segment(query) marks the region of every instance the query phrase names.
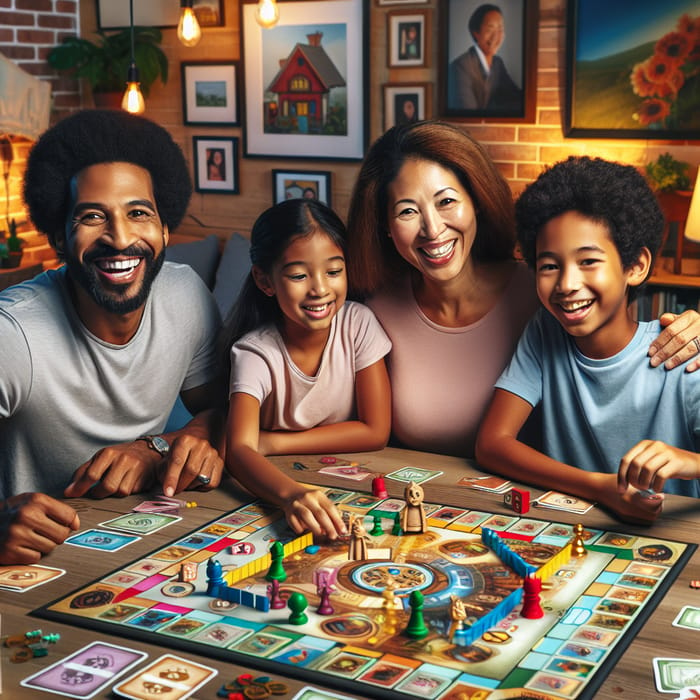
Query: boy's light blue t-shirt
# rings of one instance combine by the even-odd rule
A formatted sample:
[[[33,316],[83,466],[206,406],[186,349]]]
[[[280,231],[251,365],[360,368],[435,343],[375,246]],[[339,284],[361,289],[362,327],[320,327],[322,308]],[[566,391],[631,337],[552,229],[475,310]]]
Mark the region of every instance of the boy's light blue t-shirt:
[[[616,473],[622,456],[642,439],[657,439],[673,446],[696,452],[700,444],[700,372],[686,373],[682,367],[669,371],[661,367],[651,368],[647,354],[649,346],[662,330],[658,321],[641,323],[630,343],[614,357],[594,361],[580,353],[573,340],[547,311],[541,308],[527,326],[512,359],[495,385],[519,396],[532,405],[543,404],[543,451],[554,459],[590,471]],[[671,479],[666,482],[665,492],[700,498],[700,480]]]

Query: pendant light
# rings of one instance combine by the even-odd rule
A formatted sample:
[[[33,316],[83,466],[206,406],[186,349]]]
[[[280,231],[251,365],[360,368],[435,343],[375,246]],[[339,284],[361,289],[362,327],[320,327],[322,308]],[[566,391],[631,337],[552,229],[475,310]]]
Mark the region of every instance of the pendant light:
[[[131,59],[127,76],[127,84],[121,105],[122,109],[133,114],[142,114],[145,110],[145,102],[140,87],[138,69],[135,61],[134,42],[133,0],[129,0],[130,16]]]
[[[258,4],[255,11],[255,21],[264,28],[271,28],[276,25],[279,20],[279,8],[276,0],[259,0]]]
[[[180,42],[186,47],[194,47],[199,43],[202,33],[199,23],[192,7],[194,0],[181,0],[181,13],[177,29],[177,35]]]

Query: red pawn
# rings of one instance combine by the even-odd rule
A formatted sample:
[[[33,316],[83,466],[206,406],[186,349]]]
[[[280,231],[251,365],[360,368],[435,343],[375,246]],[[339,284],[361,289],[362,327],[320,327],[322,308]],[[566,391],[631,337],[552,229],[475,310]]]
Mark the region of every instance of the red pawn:
[[[388,493],[385,485],[384,476],[378,476],[373,479],[372,484],[372,493],[374,497],[380,498],[384,498],[388,497]]]
[[[542,582],[540,578],[530,574],[525,577],[523,584],[524,591],[523,600],[521,611],[521,616],[527,619],[538,619],[544,616],[544,612],[540,603],[540,594],[542,587]]]

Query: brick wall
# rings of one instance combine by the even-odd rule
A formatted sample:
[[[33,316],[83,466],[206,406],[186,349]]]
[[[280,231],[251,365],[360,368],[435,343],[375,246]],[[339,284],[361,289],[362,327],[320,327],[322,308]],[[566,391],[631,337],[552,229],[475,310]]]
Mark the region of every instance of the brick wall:
[[[81,106],[81,88],[77,81],[57,75],[47,64],[46,57],[50,49],[68,35],[75,34],[79,25],[79,0],[0,0],[0,52],[10,59],[27,72],[51,83],[53,108],[51,115],[52,123]],[[27,155],[33,142],[21,137],[13,136],[12,141],[13,160],[9,166],[8,182],[9,198],[9,218],[15,218],[20,232],[25,241],[23,264],[53,259],[53,254],[43,237],[35,233],[27,219],[21,196],[22,179]],[[3,188],[0,211],[0,231],[6,228],[5,193]]]

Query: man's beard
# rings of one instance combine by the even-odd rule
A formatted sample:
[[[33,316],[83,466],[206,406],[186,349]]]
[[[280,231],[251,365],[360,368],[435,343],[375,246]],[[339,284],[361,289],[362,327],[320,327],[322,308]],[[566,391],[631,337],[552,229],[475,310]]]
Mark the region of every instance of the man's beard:
[[[142,249],[134,245],[121,251],[103,245],[95,248],[85,255],[82,262],[66,252],[65,261],[70,277],[83,288],[99,307],[108,312],[116,314],[124,314],[132,312],[142,307],[148,298],[153,283],[165,260],[164,248],[155,259],[150,249]],[[123,285],[106,283],[101,279],[96,267],[92,262],[95,258],[112,257],[116,255],[137,256],[141,258],[140,266],[145,266],[140,287],[135,294],[127,296],[134,283],[128,283]]]

